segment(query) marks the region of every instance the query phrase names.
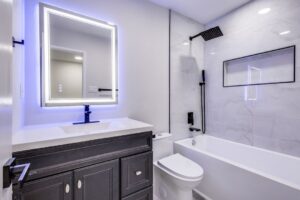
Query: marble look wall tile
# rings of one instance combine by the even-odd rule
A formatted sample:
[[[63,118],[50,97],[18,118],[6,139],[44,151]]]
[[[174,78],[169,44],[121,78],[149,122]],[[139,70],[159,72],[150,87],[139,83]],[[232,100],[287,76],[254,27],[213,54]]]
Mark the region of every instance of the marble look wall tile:
[[[253,138],[253,145],[254,145],[261,148],[266,148],[270,150],[277,151],[278,151],[279,147],[278,145],[278,141],[279,140],[270,138],[257,135],[254,135]]]
[[[245,99],[245,92],[247,92],[247,87],[242,87],[226,88],[222,87],[223,73],[223,61],[230,59],[262,52],[292,45],[300,46],[300,27],[299,23],[300,13],[300,0],[257,0],[249,3],[235,11],[209,24],[206,28],[219,25],[224,33],[224,36],[205,43],[205,68],[207,72],[207,133],[213,135],[235,141],[268,149],[300,157],[300,89],[300,64],[297,62],[296,69],[296,83],[284,84],[264,85],[256,87],[257,93],[256,100],[252,101]],[[266,7],[272,8],[269,14],[259,15],[257,11]],[[280,35],[279,33],[290,29],[290,34],[286,35]],[[296,60],[300,60],[300,52],[296,51]]]
[[[191,137],[191,133],[189,131],[189,126],[187,123],[187,112],[194,112],[195,120],[195,126],[200,128],[200,89],[199,85],[200,77],[200,73],[204,66],[204,43],[201,38],[196,39],[191,43],[189,43],[189,37],[198,33],[204,30],[204,26],[194,21],[175,12],[172,12],[171,21],[171,68],[170,72],[171,78],[171,131],[173,135],[173,140],[177,140],[189,137]]]
[[[283,140],[279,140],[278,142],[278,146],[281,152],[289,154],[296,156],[299,156],[300,154],[300,143],[299,141]]]

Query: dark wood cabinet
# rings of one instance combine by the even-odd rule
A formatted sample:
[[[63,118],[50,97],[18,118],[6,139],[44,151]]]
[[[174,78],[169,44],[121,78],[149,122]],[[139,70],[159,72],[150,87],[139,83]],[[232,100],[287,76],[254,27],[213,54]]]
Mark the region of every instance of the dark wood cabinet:
[[[121,187],[123,197],[152,185],[152,152],[147,152],[145,153],[139,154],[131,156],[124,158],[121,159],[122,177],[121,175],[122,181],[122,189]]]
[[[75,200],[119,200],[119,160],[113,160],[115,161],[106,162],[80,169],[74,171],[75,186],[74,193]]]
[[[152,200],[152,178],[153,174],[152,161],[152,132],[148,132],[130,135],[90,141],[40,149],[36,149],[22,152],[14,152],[13,155],[16,159],[17,164],[30,163],[32,167],[29,173],[27,180],[21,188],[16,184],[13,185],[13,200]]]
[[[134,194],[128,196],[122,199],[123,200],[152,200],[153,198],[153,196],[152,187],[145,189],[138,192]]]
[[[59,175],[55,175],[50,177],[44,178],[34,181],[29,182],[24,184],[22,188],[20,189],[16,186],[15,185],[16,189],[13,195],[13,200],[72,200],[73,198],[73,175],[70,171],[70,173],[64,173]]]

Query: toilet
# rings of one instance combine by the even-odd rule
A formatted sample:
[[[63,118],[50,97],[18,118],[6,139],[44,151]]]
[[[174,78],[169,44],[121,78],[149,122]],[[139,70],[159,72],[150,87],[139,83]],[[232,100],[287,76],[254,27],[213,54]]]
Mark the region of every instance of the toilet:
[[[158,173],[160,178],[159,183],[159,200],[193,200],[192,190],[198,185],[199,185],[203,177],[204,172],[201,166],[189,159],[179,154],[175,154],[170,156],[163,158],[155,162],[154,163],[156,173]]]

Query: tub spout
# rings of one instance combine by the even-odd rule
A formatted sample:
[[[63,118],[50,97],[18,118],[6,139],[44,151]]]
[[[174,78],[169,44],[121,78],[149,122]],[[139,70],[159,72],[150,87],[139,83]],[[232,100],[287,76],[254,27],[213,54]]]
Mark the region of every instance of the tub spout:
[[[201,129],[193,127],[190,127],[189,129],[191,133],[193,138],[192,141],[192,145],[195,146],[196,144],[196,140],[195,139],[196,135],[200,135],[199,132],[201,132]],[[195,134],[196,133],[198,134]]]
[[[192,146],[195,146],[196,145],[196,141],[194,137],[192,140]]]
[[[201,129],[193,127],[191,127],[188,129],[192,132],[200,132],[201,130]]]

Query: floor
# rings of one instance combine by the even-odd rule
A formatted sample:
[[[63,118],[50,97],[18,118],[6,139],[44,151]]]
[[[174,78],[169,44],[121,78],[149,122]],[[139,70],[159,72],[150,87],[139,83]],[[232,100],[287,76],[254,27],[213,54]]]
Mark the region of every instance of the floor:
[[[197,192],[193,191],[193,200],[212,200],[208,198],[207,199],[203,197],[199,194]],[[154,200],[161,200],[156,196],[154,194],[153,199]]]

